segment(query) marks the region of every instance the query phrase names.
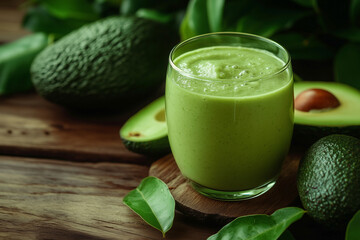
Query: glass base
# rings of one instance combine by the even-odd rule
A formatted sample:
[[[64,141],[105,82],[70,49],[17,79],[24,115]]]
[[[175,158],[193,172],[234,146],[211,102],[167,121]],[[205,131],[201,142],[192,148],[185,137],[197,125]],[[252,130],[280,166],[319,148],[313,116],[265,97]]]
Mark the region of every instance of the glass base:
[[[216,190],[209,188],[203,186],[190,180],[190,184],[196,191],[205,196],[216,200],[227,201],[239,201],[254,198],[263,194],[269,190],[275,185],[276,181],[276,179],[273,180],[259,187],[252,189],[245,190],[239,191],[226,191]]]

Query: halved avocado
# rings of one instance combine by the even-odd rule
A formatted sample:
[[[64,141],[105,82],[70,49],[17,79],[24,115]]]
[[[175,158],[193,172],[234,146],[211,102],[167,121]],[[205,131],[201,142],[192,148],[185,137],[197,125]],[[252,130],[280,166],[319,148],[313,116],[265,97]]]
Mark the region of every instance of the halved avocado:
[[[134,152],[150,156],[162,156],[170,152],[170,149],[167,132],[167,126],[165,116],[165,97],[163,96],[154,101],[144,108],[139,111],[126,122],[120,130],[120,136],[126,148]]]
[[[294,83],[295,106],[294,129],[294,141],[310,144],[323,137],[332,134],[345,134],[360,137],[360,91],[347,85],[334,82],[308,82],[304,81]],[[324,90],[336,97],[339,103],[327,108],[319,109],[313,109],[309,111],[301,111],[297,109],[298,96],[305,91],[310,89],[318,91]],[[315,98],[311,101],[323,101],[319,98]],[[313,103],[312,105],[322,105],[322,104]],[[331,98],[328,102],[333,102]]]

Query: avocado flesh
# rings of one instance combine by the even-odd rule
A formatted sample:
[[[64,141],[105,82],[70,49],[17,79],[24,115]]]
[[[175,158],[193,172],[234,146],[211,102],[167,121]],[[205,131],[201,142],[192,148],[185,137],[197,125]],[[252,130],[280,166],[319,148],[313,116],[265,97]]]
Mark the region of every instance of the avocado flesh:
[[[127,121],[120,130],[120,136],[125,146],[131,151],[142,154],[152,156],[159,156],[164,155],[170,152],[170,149],[167,132],[167,126],[165,116],[165,96],[159,98],[138,112]]]
[[[323,225],[333,229],[344,229],[347,223],[350,219],[360,208],[360,140],[351,136],[341,135],[330,135],[319,140],[309,148],[303,157],[300,163],[297,179],[297,185],[301,201],[310,216]]]
[[[336,108],[320,111],[301,112],[295,109],[294,126],[294,140],[300,142],[310,144],[323,137],[332,134],[345,134],[360,137],[360,92],[356,89],[340,83],[332,82],[296,82],[294,85],[294,92],[295,98],[302,92],[308,89],[317,88],[327,90],[337,97],[341,104]]]

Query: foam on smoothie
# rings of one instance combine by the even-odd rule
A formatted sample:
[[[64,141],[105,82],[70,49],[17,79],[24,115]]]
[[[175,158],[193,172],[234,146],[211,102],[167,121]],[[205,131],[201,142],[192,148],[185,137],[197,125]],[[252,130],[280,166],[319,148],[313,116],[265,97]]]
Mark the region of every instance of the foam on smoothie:
[[[279,85],[286,85],[288,81],[288,76],[281,78],[269,78],[272,74],[277,73],[285,64],[283,61],[271,53],[267,51],[250,48],[240,47],[217,46],[215,47],[208,47],[195,50],[184,54],[178,57],[174,61],[175,65],[183,71],[197,79],[179,76],[175,82],[181,87],[194,92],[218,96],[228,96],[231,92],[231,96],[253,96],[268,92],[279,88]]]

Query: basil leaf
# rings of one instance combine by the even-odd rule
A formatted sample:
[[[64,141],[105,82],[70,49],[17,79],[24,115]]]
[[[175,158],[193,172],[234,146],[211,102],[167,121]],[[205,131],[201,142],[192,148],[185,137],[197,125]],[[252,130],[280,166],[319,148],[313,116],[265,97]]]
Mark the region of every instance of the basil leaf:
[[[295,240],[294,236],[293,236],[289,230],[287,230],[277,239],[280,240]]]
[[[347,227],[345,240],[358,240],[360,235],[360,211],[358,211],[349,222]]]
[[[124,197],[123,202],[125,204],[141,217],[145,221],[150,225],[155,228],[161,231],[164,237],[167,231],[171,228],[173,223],[175,212],[175,201],[170,192],[166,184],[159,179],[151,176],[142,180],[142,181],[138,187],[130,192]]]
[[[225,226],[216,234],[208,238],[208,240],[223,240],[227,239],[238,240],[259,240],[270,239],[268,240],[278,239],[290,224],[298,220],[302,217],[305,212],[304,210],[299,208],[293,207],[289,207],[287,208],[279,209],[269,216],[267,215],[251,215],[237,218],[233,221]]]
[[[207,0],[207,14],[209,19],[208,20],[211,33],[212,32],[217,32],[221,31],[222,23],[223,10],[224,8],[225,0]]]
[[[269,37],[278,31],[291,28],[294,24],[294,23],[310,13],[307,11],[292,9],[281,8],[281,7],[276,8],[265,5],[260,5],[260,4],[247,14],[240,18],[237,24],[237,31],[242,32],[246,32],[264,36],[265,37]]]
[[[341,48],[338,52],[335,58],[334,70],[335,72],[335,80],[339,82],[347,84],[356,88],[360,90],[360,80],[358,76],[360,76],[360,44],[356,44],[348,43]]]
[[[9,94],[13,93],[26,91],[32,89],[32,84],[30,78],[30,67],[33,60],[39,52],[43,50],[48,44],[48,38],[46,34],[40,33],[35,33],[37,34],[32,34],[10,43],[6,44],[0,46],[0,95]]]
[[[95,10],[91,2],[86,0],[41,0],[40,3],[54,16],[58,18],[65,19],[76,19],[93,21],[97,19],[98,19],[99,16],[97,15]]]

